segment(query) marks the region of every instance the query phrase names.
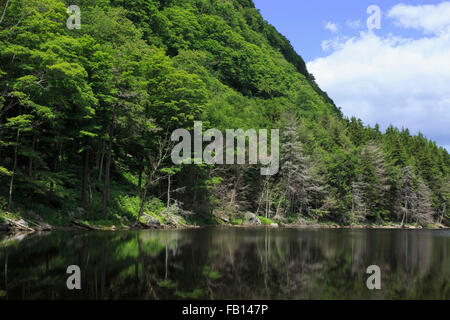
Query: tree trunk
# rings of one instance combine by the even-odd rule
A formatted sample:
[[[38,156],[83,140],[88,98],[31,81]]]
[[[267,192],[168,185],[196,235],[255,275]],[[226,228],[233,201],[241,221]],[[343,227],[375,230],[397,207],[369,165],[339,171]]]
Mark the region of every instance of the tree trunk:
[[[3,21],[5,16],[10,0],[7,0],[6,3],[6,4],[1,17],[0,20],[0,25]]]
[[[352,194],[352,211],[354,214],[355,210],[355,202],[354,197],[355,199],[354,190],[351,191],[353,191]]]
[[[10,210],[12,205],[12,197],[14,180],[17,164],[17,156],[18,146],[20,134],[20,129],[17,129],[16,140],[14,151],[14,155],[13,168],[11,175],[9,190],[8,205],[8,210]]]
[[[138,222],[139,220],[142,215],[144,210],[144,206],[146,202],[147,192],[152,182],[153,178],[153,173],[149,173],[146,184],[145,183],[144,189],[141,196],[141,201],[139,213],[137,218]]]
[[[87,148],[84,152],[84,165],[83,172],[81,197],[82,201],[82,206],[86,211],[87,207],[88,190],[89,170],[89,151]]]
[[[442,211],[440,218],[439,223],[442,224],[444,216],[446,209],[446,205],[444,202],[443,206]]]
[[[90,186],[88,182],[89,199],[89,204],[92,204],[93,196],[91,184]]]
[[[405,217],[405,211],[402,216],[401,227],[405,226],[404,225]]]
[[[195,189],[194,192],[192,199],[192,205],[195,206],[197,199],[197,189]]]
[[[145,186],[144,190],[141,197],[141,201],[140,208],[137,219],[139,221],[141,216],[142,216],[144,210],[144,206],[146,201],[147,190],[147,186]]]
[[[407,201],[405,201],[405,222],[407,225],[408,221],[408,214]]]
[[[29,177],[32,177],[33,165],[33,158],[31,155],[29,158],[29,164],[28,173]],[[37,136],[33,135],[32,148],[33,152],[35,150],[36,144],[36,137]]]
[[[105,143],[103,139],[102,140],[102,148],[100,160],[99,169],[98,179],[100,182],[102,178],[103,164],[104,160],[104,156],[105,152],[104,153]]]
[[[170,200],[171,184],[171,177],[172,176],[168,175],[168,182],[167,199],[167,212],[168,214],[168,210],[170,206]]]
[[[406,219],[406,224],[407,222],[407,196],[405,193],[405,200],[404,211],[402,219],[401,225],[403,228],[405,221],[405,217]]]
[[[143,172],[142,168],[139,169],[138,184],[138,191],[140,195],[142,191],[142,189],[141,191],[142,187],[142,176]]]
[[[109,198],[110,188],[110,171],[112,156],[113,133],[114,119],[114,115],[113,113],[112,121],[109,129],[109,133],[108,152],[106,165],[105,170],[105,176],[103,193],[102,212],[103,215],[106,215],[107,211],[107,207]]]
[[[282,198],[280,197],[277,204],[275,216],[277,218],[281,217],[281,208]]]

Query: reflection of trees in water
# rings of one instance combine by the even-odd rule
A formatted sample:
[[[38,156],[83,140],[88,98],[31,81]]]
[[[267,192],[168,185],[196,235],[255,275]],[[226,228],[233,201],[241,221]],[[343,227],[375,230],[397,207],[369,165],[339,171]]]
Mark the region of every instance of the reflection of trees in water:
[[[100,233],[60,233],[33,236],[1,243],[0,260],[5,264],[0,273],[2,281],[0,291],[5,293],[2,298],[60,298],[108,299],[129,298],[158,299],[178,298],[239,299],[326,299],[367,298],[450,298],[450,278],[449,237],[426,231],[422,232],[411,231],[250,229],[203,229],[201,230]],[[67,265],[78,264],[82,271],[82,291],[68,291],[65,286]],[[380,265],[382,272],[382,291],[372,292],[366,288],[366,268],[372,264]]]

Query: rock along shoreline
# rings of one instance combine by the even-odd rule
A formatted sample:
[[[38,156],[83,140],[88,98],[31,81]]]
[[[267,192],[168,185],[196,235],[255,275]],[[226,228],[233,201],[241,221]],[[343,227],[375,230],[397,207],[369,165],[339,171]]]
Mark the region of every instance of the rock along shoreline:
[[[213,227],[236,228],[246,229],[255,228],[268,228],[307,229],[353,229],[394,230],[450,230],[450,227],[442,225],[434,225],[426,227],[411,225],[390,224],[388,225],[343,225],[324,223],[288,224],[280,223],[264,224],[248,223],[241,225],[234,225],[230,223],[202,225],[179,224],[172,222],[167,224],[163,224],[156,219],[145,222],[136,222],[131,225],[113,226],[92,225],[78,220],[72,220],[70,226],[52,226],[43,222],[36,222],[24,219],[16,220],[6,218],[6,222],[0,223],[0,234],[28,233],[62,231],[114,231],[137,230],[171,230],[194,229]]]

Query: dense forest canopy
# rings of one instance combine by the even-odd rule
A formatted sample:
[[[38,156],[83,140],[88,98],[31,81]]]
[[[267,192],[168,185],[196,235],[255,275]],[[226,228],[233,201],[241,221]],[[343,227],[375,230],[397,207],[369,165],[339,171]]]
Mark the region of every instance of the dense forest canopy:
[[[294,50],[287,39],[266,22],[250,0],[0,0],[0,208],[11,213],[27,215],[30,211],[55,224],[63,224],[74,218],[124,224],[148,215],[166,222],[176,216],[185,222],[217,223],[224,221],[239,223],[244,212],[253,212],[265,219],[287,222],[330,221],[342,224],[395,222],[420,224],[447,223],[450,216],[450,157],[447,151],[421,135],[411,135],[408,130],[389,127],[383,134],[378,127],[365,126],[358,118],[345,118],[327,94],[318,87],[303,60]],[[170,133],[177,128],[191,129],[195,120],[202,120],[205,128],[236,129],[280,128],[282,138],[280,172],[272,177],[261,177],[258,165],[208,165],[174,166],[170,159]],[[70,29],[66,26],[68,5],[78,5],[81,10],[81,29]]]

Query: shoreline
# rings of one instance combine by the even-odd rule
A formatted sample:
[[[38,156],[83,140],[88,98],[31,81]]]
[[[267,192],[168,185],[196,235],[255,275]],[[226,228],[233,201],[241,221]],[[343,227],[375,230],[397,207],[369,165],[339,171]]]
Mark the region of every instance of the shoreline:
[[[39,227],[29,230],[11,227],[8,231],[0,229],[0,235],[4,235],[25,234],[58,232],[65,231],[69,232],[76,231],[89,231],[93,232],[98,231],[110,232],[140,230],[179,230],[196,229],[218,227],[230,228],[253,229],[267,228],[278,229],[311,229],[350,229],[359,230],[363,229],[372,230],[450,230],[450,226],[439,225],[437,224],[425,227],[413,225],[403,225],[398,224],[378,225],[371,224],[361,225],[343,225],[324,223],[298,224],[290,224],[276,223],[271,225],[263,224],[257,224],[235,225],[227,223],[221,224],[193,225],[166,225],[154,226],[150,225],[144,226],[141,223],[137,228],[136,225],[128,226],[106,226],[82,224],[78,222],[74,222],[72,226],[54,226],[45,224],[45,228]]]

